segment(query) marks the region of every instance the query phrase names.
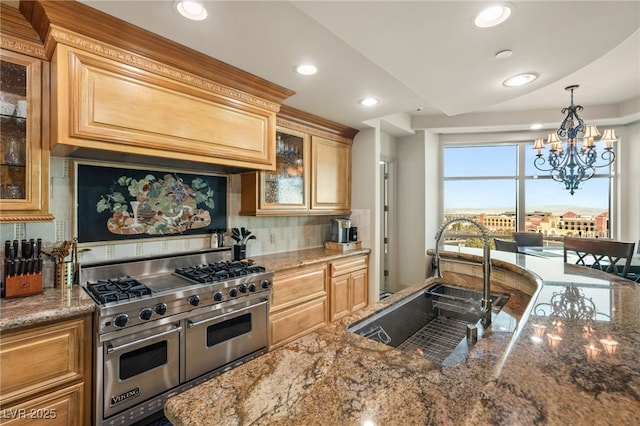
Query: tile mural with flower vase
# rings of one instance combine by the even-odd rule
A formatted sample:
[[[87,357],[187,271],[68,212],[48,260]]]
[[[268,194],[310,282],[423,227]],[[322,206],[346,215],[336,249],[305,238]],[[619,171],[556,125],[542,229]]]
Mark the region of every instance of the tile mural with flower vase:
[[[79,240],[83,242],[128,238],[139,238],[178,235],[189,233],[205,233],[217,228],[226,228],[227,176],[199,175],[177,172],[136,170],[92,165],[78,164],[78,228]]]

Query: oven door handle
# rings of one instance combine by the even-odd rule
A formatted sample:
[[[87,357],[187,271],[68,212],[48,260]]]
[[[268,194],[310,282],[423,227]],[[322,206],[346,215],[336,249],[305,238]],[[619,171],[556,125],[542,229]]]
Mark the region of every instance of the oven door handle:
[[[154,340],[167,335],[182,331],[182,326],[177,326],[176,328],[141,339],[115,347],[109,341],[105,344],[107,348],[107,353],[110,354],[127,348],[136,345],[138,345],[147,341]]]
[[[259,303],[256,303],[236,311],[226,313],[209,318],[199,321],[186,320],[186,324],[187,328],[192,328],[224,317],[230,314],[234,314],[238,315],[244,312],[255,308],[261,305],[268,303],[268,299],[265,299]]]

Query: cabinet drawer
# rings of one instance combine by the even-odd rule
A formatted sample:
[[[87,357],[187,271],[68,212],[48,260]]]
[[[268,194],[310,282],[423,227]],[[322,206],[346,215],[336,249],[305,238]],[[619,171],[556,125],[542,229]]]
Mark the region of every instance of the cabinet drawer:
[[[270,316],[270,349],[280,346],[321,327],[327,323],[327,314],[326,297],[320,298]]]
[[[84,384],[81,383],[53,392],[41,397],[10,407],[2,407],[2,424],[14,426],[23,425],[70,426],[81,426],[85,423],[81,416],[78,415],[83,405],[84,395]]]
[[[367,256],[358,256],[356,257],[350,257],[343,260],[334,261],[330,263],[331,273],[331,277],[337,276],[357,270],[367,268]]]
[[[282,274],[276,273],[273,283],[273,288],[271,308],[271,312],[275,312],[309,300],[327,295],[326,286],[327,281],[326,276],[326,265],[322,266],[304,270],[288,271]]]
[[[0,342],[0,364],[2,368],[0,372],[0,403],[5,404],[26,396],[72,382],[82,380],[84,371],[84,341],[88,336],[89,331],[85,329],[85,322],[81,319],[77,319],[15,332],[4,334]]]

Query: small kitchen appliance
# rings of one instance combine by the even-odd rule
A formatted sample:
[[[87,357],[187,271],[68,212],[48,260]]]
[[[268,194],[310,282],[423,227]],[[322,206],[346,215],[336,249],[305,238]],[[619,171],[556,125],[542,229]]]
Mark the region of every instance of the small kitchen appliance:
[[[351,226],[351,220],[347,219],[331,219],[330,241],[340,243],[345,243],[349,242],[349,233]]]

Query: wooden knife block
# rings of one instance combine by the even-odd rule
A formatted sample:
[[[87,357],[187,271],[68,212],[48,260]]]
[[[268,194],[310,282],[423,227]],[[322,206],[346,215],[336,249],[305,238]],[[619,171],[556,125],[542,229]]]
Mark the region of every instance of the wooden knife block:
[[[43,293],[43,285],[42,272],[36,273],[5,277],[5,298],[12,298],[28,296]]]

